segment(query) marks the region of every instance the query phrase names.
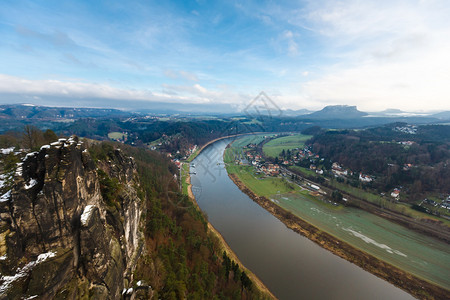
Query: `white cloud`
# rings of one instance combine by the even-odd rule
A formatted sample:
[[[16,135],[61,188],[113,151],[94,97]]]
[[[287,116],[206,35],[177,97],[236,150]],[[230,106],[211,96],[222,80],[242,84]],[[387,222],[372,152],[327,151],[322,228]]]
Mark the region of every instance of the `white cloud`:
[[[190,97],[170,94],[168,93],[155,93],[149,90],[139,89],[126,89],[114,87],[103,83],[90,83],[75,81],[45,80],[31,80],[8,75],[0,74],[0,93],[7,94],[13,94],[37,96],[42,96],[81,97],[79,98],[88,97],[109,99],[126,100],[159,101],[197,103],[210,102],[206,97]],[[202,88],[193,86],[202,93]]]
[[[368,61],[363,64],[350,67],[346,66],[341,66],[331,69],[320,78],[306,82],[302,85],[301,90],[306,97],[317,100],[323,103],[333,102],[357,105],[362,109],[371,110],[378,110],[389,107],[393,107],[408,110],[450,109],[450,59],[448,55],[450,48],[450,44],[429,52],[413,59],[405,60],[396,60],[383,63],[377,60]]]
[[[299,52],[298,45],[295,40],[295,37],[293,32],[289,30],[288,30],[283,33],[283,38],[287,44],[287,53],[292,56],[294,56],[298,54]]]
[[[389,107],[394,107],[409,110],[450,109],[450,38],[450,5],[445,0],[425,1],[362,1],[354,0],[339,2],[326,0],[312,2],[300,16],[290,16],[290,22],[298,26],[306,27],[319,34],[327,52],[327,56],[336,62],[332,65],[323,65],[321,74],[299,84],[299,92],[302,98],[321,105],[336,104],[352,104],[366,110],[379,110]]]
[[[252,99],[252,96],[246,94],[242,94],[233,90],[233,89],[228,86],[218,86],[214,89],[208,89],[203,86],[199,84],[189,85],[174,85],[164,84],[162,93],[170,95],[183,95],[190,98],[198,99],[199,102],[208,103],[220,103],[237,104],[241,105],[245,104]]]

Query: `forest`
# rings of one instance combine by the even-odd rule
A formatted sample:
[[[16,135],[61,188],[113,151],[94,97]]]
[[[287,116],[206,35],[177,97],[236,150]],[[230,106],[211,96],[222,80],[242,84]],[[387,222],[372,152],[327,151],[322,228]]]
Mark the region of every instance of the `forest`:
[[[114,149],[118,147],[128,156],[132,156],[135,160],[139,176],[140,186],[140,198],[146,202],[146,211],[144,215],[146,246],[148,250],[148,254],[140,258],[139,266],[136,272],[136,278],[140,278],[149,283],[157,292],[155,299],[258,299],[262,297],[257,289],[252,288],[252,283],[246,273],[241,270],[238,264],[230,259],[225,252],[221,251],[217,237],[208,231],[207,224],[207,218],[193,203],[186,195],[182,195],[178,189],[178,184],[173,176],[176,172],[175,166],[166,158],[156,152],[130,146],[105,142],[90,146],[89,151],[94,159],[107,158]],[[114,199],[114,179],[104,178],[101,182],[101,188],[105,199]]]

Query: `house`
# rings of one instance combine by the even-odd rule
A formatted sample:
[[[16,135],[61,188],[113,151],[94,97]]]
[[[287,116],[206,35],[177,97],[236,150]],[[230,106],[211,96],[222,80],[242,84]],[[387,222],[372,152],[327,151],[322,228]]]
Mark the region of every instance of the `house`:
[[[391,197],[396,198],[394,199],[398,200],[400,194],[400,190],[397,188],[395,188],[391,193]]]
[[[359,180],[363,182],[372,182],[373,180],[373,178],[371,176],[360,173],[359,176]]]
[[[445,203],[441,205],[441,208],[447,208],[445,209],[450,210],[450,204],[446,203]]]
[[[406,170],[410,170],[413,165],[409,163],[408,164],[404,164],[403,169],[403,170],[408,171]]]
[[[173,161],[173,162],[177,167],[178,168],[182,167],[181,166],[181,162],[177,159],[175,159],[171,161]]]
[[[267,168],[266,169],[266,174],[268,174],[272,176],[274,176],[278,175],[280,170],[280,166],[276,164],[268,164]]]
[[[317,169],[316,172],[317,174],[322,175],[324,173],[322,169]]]
[[[343,168],[338,165],[332,167],[332,171],[335,175],[340,176],[347,176],[348,174],[348,170],[343,169]]]

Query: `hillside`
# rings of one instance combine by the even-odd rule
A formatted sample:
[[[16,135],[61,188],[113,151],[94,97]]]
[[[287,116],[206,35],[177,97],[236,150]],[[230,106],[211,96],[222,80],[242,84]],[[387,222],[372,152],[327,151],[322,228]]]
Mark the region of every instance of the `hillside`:
[[[207,222],[201,213],[188,198],[179,194],[173,174],[175,170],[168,160],[154,152],[123,146],[119,149],[113,144],[83,141],[73,137],[42,146],[39,151],[27,153],[9,148],[1,153],[2,181],[0,203],[0,299],[20,299],[32,297],[43,299],[108,299],[132,298],[139,299],[178,299],[183,298],[212,299],[215,295],[222,299],[235,298],[258,298],[262,297],[243,271],[220,250],[218,239],[207,231]]]

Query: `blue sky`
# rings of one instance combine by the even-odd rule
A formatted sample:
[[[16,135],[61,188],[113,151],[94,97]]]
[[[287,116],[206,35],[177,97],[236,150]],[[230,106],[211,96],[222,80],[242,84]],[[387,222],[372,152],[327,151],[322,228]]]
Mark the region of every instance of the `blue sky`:
[[[38,1],[4,0],[0,7],[0,103],[15,101],[39,104],[45,102],[46,97],[61,98],[62,105],[73,105],[73,99],[94,98],[103,99],[110,104],[116,101],[139,100],[145,107],[155,101],[194,103],[228,103],[244,108],[260,91],[265,91],[280,107],[319,109],[326,105],[341,104],[357,105],[362,110],[375,111],[390,108],[421,111],[450,109],[450,1],[444,0],[357,0],[335,1],[330,0],[306,1],[88,1]]]

